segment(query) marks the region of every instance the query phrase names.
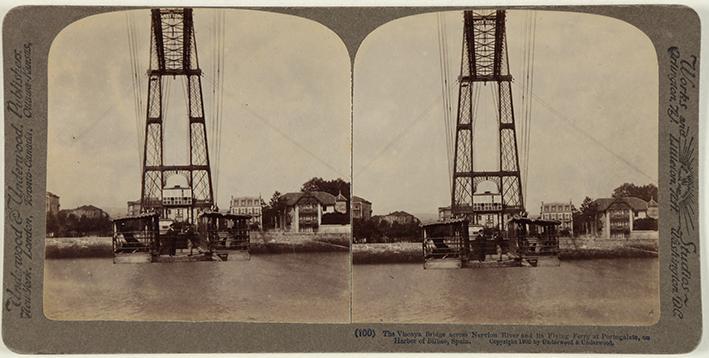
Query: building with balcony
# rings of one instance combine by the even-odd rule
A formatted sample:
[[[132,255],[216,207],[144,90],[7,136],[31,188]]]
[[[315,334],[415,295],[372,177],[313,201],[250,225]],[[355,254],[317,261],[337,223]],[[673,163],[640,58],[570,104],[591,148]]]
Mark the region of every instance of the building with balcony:
[[[596,212],[595,219],[591,223],[591,232],[597,235],[599,234],[605,238],[624,237],[628,236],[633,229],[633,224],[634,220],[648,217],[648,202],[636,197],[619,197],[617,198],[604,198],[596,199],[593,203]]]
[[[330,214],[336,214],[337,197],[327,192],[315,191],[310,192],[295,192],[283,194],[279,200],[277,208],[276,229],[284,231],[295,232],[317,232],[322,224],[323,215]]]

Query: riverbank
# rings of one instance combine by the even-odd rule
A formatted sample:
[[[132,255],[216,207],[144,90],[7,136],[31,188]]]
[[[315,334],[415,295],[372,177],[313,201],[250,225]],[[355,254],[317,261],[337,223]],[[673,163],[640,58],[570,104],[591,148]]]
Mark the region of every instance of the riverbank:
[[[349,252],[349,243],[350,237],[349,233],[293,233],[271,232],[252,232],[250,236],[250,250],[251,255],[266,254],[290,253],[331,252]],[[70,237],[66,238],[46,238],[45,243],[45,257],[51,259],[72,258],[94,258],[113,257],[111,237]]]
[[[638,258],[657,257],[658,243],[658,232],[652,232],[625,239],[609,239],[586,237],[579,237],[575,238],[567,237],[560,238],[559,243],[560,248],[559,259],[564,260],[574,260],[620,258]],[[423,263],[422,243],[398,242],[396,243],[384,243],[354,244],[352,250],[352,264],[412,263]]]

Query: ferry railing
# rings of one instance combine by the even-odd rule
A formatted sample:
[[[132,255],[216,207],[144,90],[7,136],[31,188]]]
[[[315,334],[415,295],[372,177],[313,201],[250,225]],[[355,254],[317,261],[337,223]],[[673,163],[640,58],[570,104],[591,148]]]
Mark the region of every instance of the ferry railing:
[[[510,251],[522,257],[559,256],[558,222],[554,221],[534,220],[522,218],[512,220],[508,234],[510,241]]]
[[[151,229],[149,225],[141,225],[141,227],[136,227],[133,225],[122,226],[114,223],[114,233],[112,239],[113,253],[150,253],[154,248],[157,237],[157,232]]]
[[[248,250],[249,246],[249,242],[248,231],[235,230],[229,229],[226,230],[222,229],[213,229],[215,228],[206,230],[206,234],[213,249],[240,250]]]
[[[207,243],[208,247],[212,250],[243,250],[247,251],[249,248],[249,240],[248,217],[244,216],[216,213],[202,214],[199,220],[198,230],[200,238]]]
[[[424,257],[427,259],[434,259],[457,258],[462,257],[463,251],[463,239],[459,236],[447,236],[443,237],[428,238],[424,240],[423,245]]]
[[[469,246],[468,239],[468,222],[465,220],[455,220],[455,221],[435,223],[422,226],[422,248],[425,261],[426,260],[447,259],[451,258],[458,259],[467,259]]]

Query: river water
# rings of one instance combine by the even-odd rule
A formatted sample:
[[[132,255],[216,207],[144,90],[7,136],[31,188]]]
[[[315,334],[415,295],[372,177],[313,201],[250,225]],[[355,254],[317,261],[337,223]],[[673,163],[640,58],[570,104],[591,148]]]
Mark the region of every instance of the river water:
[[[211,321],[296,322],[302,323],[349,322],[349,255],[345,252],[332,253],[283,254],[273,255],[252,255],[250,261],[202,262],[151,264],[113,264],[111,258],[80,259],[47,259],[45,264],[44,312],[48,318],[58,320],[166,320]]]
[[[353,269],[353,321],[358,322],[501,324],[577,325],[652,325],[659,317],[659,267],[657,258],[644,259],[606,259],[571,261],[562,261],[559,267],[462,269],[424,269],[421,264],[355,265]]]
[[[58,320],[154,320],[349,323],[350,303],[348,253],[309,253],[300,254],[253,255],[249,261],[203,262],[160,264],[113,264],[110,258],[80,259],[49,259],[45,261],[44,313],[48,318]],[[559,267],[468,269],[425,269],[419,264],[356,265],[352,267],[352,312],[354,322],[418,323],[589,325],[651,325],[659,318],[658,259],[613,259],[562,261]]]

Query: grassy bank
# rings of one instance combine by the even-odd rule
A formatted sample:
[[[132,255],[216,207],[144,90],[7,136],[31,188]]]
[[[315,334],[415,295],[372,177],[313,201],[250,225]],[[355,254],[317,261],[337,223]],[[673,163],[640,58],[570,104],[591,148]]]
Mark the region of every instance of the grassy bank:
[[[423,263],[422,243],[401,242],[399,243],[382,243],[360,244],[354,244],[352,250],[352,260],[353,264],[367,264],[390,263]]]
[[[349,252],[349,234],[341,233],[315,234],[299,234],[265,233],[256,232],[251,234],[250,247],[250,254],[292,253],[325,252]],[[113,257],[111,237],[72,237],[68,238],[46,238],[45,247],[46,258],[50,259],[73,258],[98,258]]]
[[[80,237],[76,238],[72,237],[70,238],[47,238],[45,242],[45,254],[47,259],[66,258],[94,258],[113,257],[111,237]]]
[[[640,258],[657,257],[657,245],[645,242],[637,242],[627,241],[622,244],[615,243],[611,245],[604,244],[600,245],[586,242],[579,246],[562,245],[559,256],[560,260],[576,260],[610,258]],[[353,244],[352,255],[353,264],[407,263],[423,263],[423,256],[421,243],[407,243]]]
[[[324,252],[349,252],[350,233],[324,233],[320,234],[265,232],[253,232],[250,237],[250,254],[256,254],[289,253]]]

